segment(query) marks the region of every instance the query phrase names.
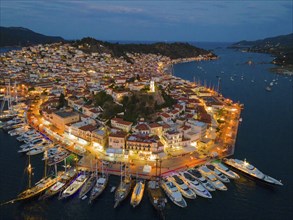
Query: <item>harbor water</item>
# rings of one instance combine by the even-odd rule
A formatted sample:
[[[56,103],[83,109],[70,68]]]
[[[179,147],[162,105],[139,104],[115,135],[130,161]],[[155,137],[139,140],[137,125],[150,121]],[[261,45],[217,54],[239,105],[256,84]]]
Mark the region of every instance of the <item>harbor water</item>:
[[[213,199],[198,198],[194,200],[187,200],[188,206],[184,209],[177,207],[169,199],[165,212],[166,219],[271,219],[293,219],[293,166],[292,162],[293,154],[293,144],[292,135],[293,131],[292,84],[292,78],[274,74],[268,70],[274,66],[269,62],[273,59],[269,54],[245,53],[226,48],[226,44],[198,43],[197,46],[209,49],[213,49],[216,54],[220,56],[219,60],[176,64],[173,69],[174,75],[184,79],[197,82],[218,89],[218,79],[220,78],[220,91],[225,97],[244,104],[244,108],[241,116],[243,120],[239,126],[234,158],[245,159],[267,174],[283,182],[284,187],[267,187],[244,177],[227,184],[228,191],[224,192],[217,191],[212,193]],[[158,215],[149,201],[146,192],[140,205],[134,209],[130,205],[129,197],[117,208],[113,210],[114,200],[114,193],[110,192],[111,187],[119,185],[119,177],[111,176],[107,188],[94,204],[89,205],[87,200],[80,200],[76,196],[65,201],[60,201],[55,197],[46,201],[33,200],[7,205],[0,207],[0,219],[97,219],[157,219]],[[13,198],[27,186],[27,180],[24,171],[28,158],[16,152],[21,144],[14,138],[0,130],[0,203]],[[43,162],[40,156],[34,156],[31,162],[34,169],[32,178],[36,181],[43,176]],[[271,91],[264,90],[270,82],[274,82]],[[252,61],[249,66],[248,61]]]

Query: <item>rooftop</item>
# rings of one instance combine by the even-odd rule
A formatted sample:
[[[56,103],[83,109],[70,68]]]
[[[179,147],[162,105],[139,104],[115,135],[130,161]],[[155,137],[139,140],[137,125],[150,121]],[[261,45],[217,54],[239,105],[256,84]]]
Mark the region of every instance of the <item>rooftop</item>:
[[[58,111],[53,113],[55,113],[55,114],[62,118],[65,118],[74,116],[78,116],[79,114],[75,112],[71,111],[70,112],[64,111]]]

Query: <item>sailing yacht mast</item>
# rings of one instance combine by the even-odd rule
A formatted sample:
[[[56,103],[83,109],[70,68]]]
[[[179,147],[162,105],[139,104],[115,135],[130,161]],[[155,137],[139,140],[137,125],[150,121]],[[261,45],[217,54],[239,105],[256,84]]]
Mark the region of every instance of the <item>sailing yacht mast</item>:
[[[28,187],[30,190],[31,186],[31,179],[32,169],[33,169],[30,162],[30,154],[29,156],[29,163],[27,168],[28,176],[29,177],[28,180]]]
[[[46,178],[47,174],[47,162],[48,158],[47,149],[45,149],[44,154],[45,161],[44,170],[44,178]]]

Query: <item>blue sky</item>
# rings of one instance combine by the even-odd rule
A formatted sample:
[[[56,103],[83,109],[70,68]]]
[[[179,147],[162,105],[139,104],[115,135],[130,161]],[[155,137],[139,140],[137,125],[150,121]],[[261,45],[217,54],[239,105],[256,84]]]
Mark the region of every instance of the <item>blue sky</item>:
[[[76,39],[88,36],[103,40],[111,40],[188,41],[218,41],[229,42],[243,40],[253,40],[273,36],[292,33],[292,0],[239,0],[221,1],[223,0],[211,1],[208,0],[202,1],[191,0],[187,1],[151,1],[147,0],[143,1],[135,0],[137,1],[103,1],[85,0],[79,1],[65,0],[61,1],[53,0],[1,0],[0,3],[1,8],[0,21],[1,26],[19,26],[28,28],[43,34],[61,36],[67,39]]]

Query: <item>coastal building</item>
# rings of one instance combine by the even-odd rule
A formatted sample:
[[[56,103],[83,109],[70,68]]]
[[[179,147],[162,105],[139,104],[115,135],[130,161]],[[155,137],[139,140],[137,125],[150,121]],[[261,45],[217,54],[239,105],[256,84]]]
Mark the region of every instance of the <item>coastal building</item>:
[[[158,136],[161,136],[163,132],[163,126],[157,123],[151,123],[150,125],[149,123],[150,133]]]
[[[53,125],[57,127],[62,132],[64,132],[65,128],[65,125],[76,122],[80,120],[80,115],[78,113],[71,111],[70,112],[64,111],[56,111],[58,112],[53,112],[52,115],[51,121]]]
[[[92,141],[94,146],[95,146],[95,145],[100,147],[104,149],[107,145],[108,141],[108,132],[106,128],[104,127],[100,127],[102,128],[96,129],[95,130],[91,132]]]
[[[150,133],[150,129],[148,125],[145,123],[138,123],[134,128],[133,126],[133,131],[139,134],[144,135],[148,135]]]
[[[111,125],[113,128],[117,128],[123,130],[121,131],[129,132],[131,129],[133,123],[132,122],[124,121],[123,119],[115,117],[116,118],[111,119]]]
[[[159,136],[153,136],[137,134],[131,134],[127,139],[125,149],[129,151],[131,150],[136,152],[143,151],[141,152],[159,153],[163,151],[163,145],[160,141],[158,137]]]
[[[108,139],[109,137],[109,148],[120,149],[124,149],[125,147],[126,140],[127,134],[127,133],[119,131],[111,131],[111,134],[110,132]]]
[[[201,138],[204,138],[206,136],[207,132],[207,124],[203,122],[192,119],[188,119],[186,123],[186,125],[190,126],[195,133],[199,133]]]

